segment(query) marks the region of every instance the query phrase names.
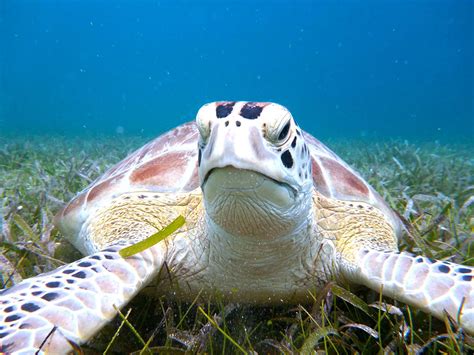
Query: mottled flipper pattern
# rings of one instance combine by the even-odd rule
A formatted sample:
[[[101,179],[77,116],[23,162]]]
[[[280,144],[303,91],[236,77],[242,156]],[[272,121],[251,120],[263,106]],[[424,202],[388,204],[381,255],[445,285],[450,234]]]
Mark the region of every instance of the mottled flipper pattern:
[[[124,259],[117,253],[125,245],[116,245],[91,255],[51,272],[28,279],[9,289],[0,291],[0,353],[10,353],[18,351],[25,354],[34,353],[39,349],[47,353],[65,353],[72,350],[74,344],[83,344],[116,315],[115,305],[118,309],[123,306],[159,272],[164,256],[164,243],[159,244],[131,257]]]
[[[461,326],[469,333],[474,334],[474,268],[443,261],[434,261],[422,256],[413,256],[407,253],[383,252],[372,250],[362,250],[359,255],[359,262],[358,262],[360,282],[377,291],[382,290],[383,294],[419,308],[441,319],[445,318],[445,312],[454,319],[459,321]]]

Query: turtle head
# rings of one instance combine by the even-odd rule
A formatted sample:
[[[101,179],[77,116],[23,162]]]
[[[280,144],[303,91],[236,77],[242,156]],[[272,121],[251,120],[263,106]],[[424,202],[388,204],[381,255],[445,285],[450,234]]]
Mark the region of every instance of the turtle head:
[[[313,186],[311,167],[311,157],[301,131],[297,126],[290,112],[283,106],[271,103],[235,102],[218,102],[205,105],[198,112],[196,121],[200,134],[198,168],[200,184],[203,191],[206,210],[209,217],[218,225],[231,234],[254,237],[258,236],[275,237],[282,234],[289,234],[306,220],[311,207],[311,193]]]

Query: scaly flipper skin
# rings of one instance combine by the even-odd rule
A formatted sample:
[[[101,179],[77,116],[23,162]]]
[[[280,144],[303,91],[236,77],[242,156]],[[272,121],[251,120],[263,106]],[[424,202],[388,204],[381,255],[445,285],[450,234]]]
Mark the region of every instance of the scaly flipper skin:
[[[53,271],[26,280],[9,289],[3,291],[0,295],[0,353],[8,353],[17,352],[27,354],[35,353],[39,349],[46,353],[65,353],[73,350],[72,344],[81,344],[85,342],[114,317],[117,313],[114,307],[121,308],[158,273],[162,264],[165,248],[164,243],[160,243],[140,253],[125,259],[117,253],[124,245],[113,246]]]
[[[343,277],[355,284],[362,284],[378,292],[421,309],[442,320],[446,317],[445,312],[455,319],[470,334],[474,333],[474,268],[452,263],[431,260],[427,258],[398,252],[396,245],[396,237],[389,222],[379,210],[365,203],[334,200],[315,193],[313,197],[317,219],[324,235],[334,244],[339,261],[338,266]]]
[[[352,274],[356,282],[361,283],[378,292],[382,291],[383,294],[419,308],[441,319],[445,318],[447,313],[463,327],[470,334],[474,334],[474,268],[448,262],[434,261],[424,257],[411,255],[406,253],[384,252],[364,249],[359,252],[357,272]]]

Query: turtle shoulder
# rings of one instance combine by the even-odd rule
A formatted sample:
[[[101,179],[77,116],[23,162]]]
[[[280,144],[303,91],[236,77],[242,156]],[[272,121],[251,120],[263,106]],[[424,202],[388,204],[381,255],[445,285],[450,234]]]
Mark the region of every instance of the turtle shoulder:
[[[313,184],[316,191],[327,197],[343,201],[350,201],[367,203],[379,209],[393,226],[396,234],[399,236],[402,230],[402,224],[399,217],[373,187],[369,185],[361,175],[352,168],[336,154],[321,142],[310,134],[303,131],[302,133],[312,158],[312,170]]]
[[[108,204],[117,197],[126,193],[142,191],[170,193],[189,192],[199,187],[199,182],[197,168],[198,154],[197,150],[198,132],[195,122],[188,122],[173,129],[156,138],[132,153],[115,165],[110,168],[70,201],[55,217],[55,223],[67,237],[72,238],[79,233],[81,227],[91,213]]]

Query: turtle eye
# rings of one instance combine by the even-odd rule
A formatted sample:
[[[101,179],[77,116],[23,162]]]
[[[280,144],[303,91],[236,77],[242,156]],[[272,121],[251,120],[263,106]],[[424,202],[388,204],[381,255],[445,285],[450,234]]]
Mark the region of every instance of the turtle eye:
[[[278,141],[280,141],[281,142],[286,140],[288,136],[290,128],[291,122],[292,121],[288,121],[283,127],[280,132],[278,136]]]
[[[214,111],[211,104],[206,104],[199,110],[196,119],[197,128],[198,128],[200,136],[200,140],[204,143],[206,143],[210,135],[211,131],[211,122],[213,117]]]
[[[199,132],[201,140],[203,143],[207,143],[207,141],[210,135],[211,127],[210,129],[211,123],[210,121],[199,121],[197,122],[198,124],[197,125]]]
[[[277,146],[281,146],[287,142],[290,134],[292,122],[292,120],[290,119],[282,122],[285,124],[275,124],[273,127],[271,124],[267,125],[264,125],[264,133],[267,140]]]

